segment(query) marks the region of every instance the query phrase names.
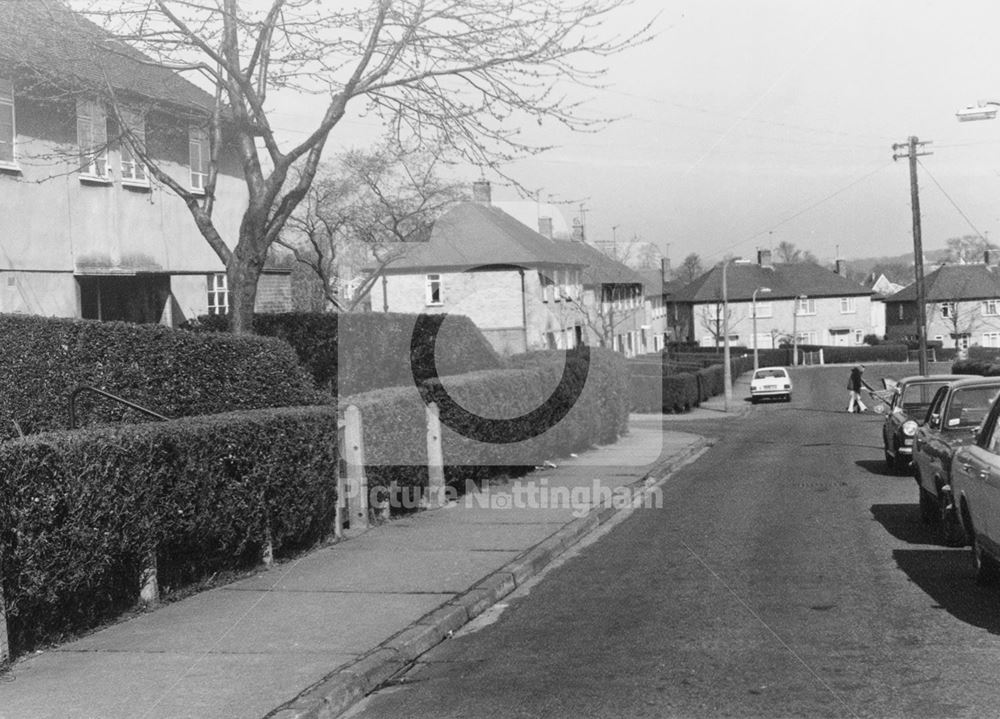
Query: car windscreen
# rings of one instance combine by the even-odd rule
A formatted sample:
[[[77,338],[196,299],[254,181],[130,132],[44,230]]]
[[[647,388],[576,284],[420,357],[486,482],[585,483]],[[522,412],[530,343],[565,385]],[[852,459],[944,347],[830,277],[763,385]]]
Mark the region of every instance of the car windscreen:
[[[759,370],[754,374],[754,379],[763,379],[774,378],[785,379],[787,376],[784,370],[778,369],[771,370]]]
[[[944,426],[948,428],[965,428],[978,426],[983,421],[1000,389],[998,386],[986,386],[982,387],[956,388],[948,407],[946,421]]]
[[[903,388],[901,397],[897,405],[906,414],[912,417],[922,418],[926,413],[937,390],[941,387],[947,385],[948,381],[930,382],[909,383]]]

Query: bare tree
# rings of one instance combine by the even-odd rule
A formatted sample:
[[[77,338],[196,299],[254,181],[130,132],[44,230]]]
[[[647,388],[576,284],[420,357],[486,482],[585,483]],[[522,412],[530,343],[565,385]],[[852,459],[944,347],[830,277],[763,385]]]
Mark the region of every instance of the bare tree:
[[[570,299],[570,303],[577,311],[590,331],[597,339],[600,347],[613,347],[613,341],[617,331],[622,325],[643,310],[642,286],[630,283],[604,283],[586,292],[587,297],[583,299]]]
[[[717,350],[725,337],[725,326],[732,333],[733,329],[740,324],[742,318],[736,316],[732,304],[725,310],[722,302],[718,301],[713,305],[704,305],[699,312],[699,320],[702,327],[709,332],[714,341]]]
[[[700,256],[694,252],[685,257],[677,271],[678,277],[686,283],[690,283],[704,272]]]
[[[947,254],[948,262],[959,264],[977,263],[983,261],[986,250],[996,249],[995,245],[991,244],[985,237],[977,235],[966,235],[961,237],[951,238],[946,241]]]
[[[342,155],[320,172],[303,201],[289,219],[286,233],[276,241],[293,252],[295,259],[308,267],[318,278],[327,302],[338,311],[350,311],[357,308],[387,266],[404,254],[403,243],[427,239],[434,221],[447,206],[462,198],[461,186],[440,178],[437,169],[442,160],[442,152],[409,152],[394,142],[389,142],[370,152],[355,150]],[[342,281],[356,279],[363,274],[360,284],[344,297]]]
[[[184,199],[201,234],[227,267],[232,331],[251,332],[257,283],[269,251],[313,183],[327,142],[351,106],[362,103],[396,135],[448,146],[465,162],[499,171],[504,161],[546,149],[520,132],[525,125],[551,122],[575,130],[593,129],[611,118],[589,118],[571,90],[598,89],[607,59],[651,37],[649,24],[627,35],[609,35],[603,28],[608,16],[635,0],[365,0],[346,5],[318,0],[272,0],[269,4],[235,0],[200,3],[183,0],[73,0],[78,10],[163,65],[213,87],[216,106],[202,119],[208,140],[204,188],[195,193],[160,168],[140,138],[124,131],[121,142],[148,167],[151,176]],[[223,141],[235,153],[250,197],[236,237],[223,238],[213,217],[215,188]],[[311,132],[297,143],[282,142],[270,109],[273,93],[282,89],[323,95],[324,111]],[[117,120],[127,115],[109,82],[103,95]],[[118,43],[104,42],[97,52],[126,53]]]

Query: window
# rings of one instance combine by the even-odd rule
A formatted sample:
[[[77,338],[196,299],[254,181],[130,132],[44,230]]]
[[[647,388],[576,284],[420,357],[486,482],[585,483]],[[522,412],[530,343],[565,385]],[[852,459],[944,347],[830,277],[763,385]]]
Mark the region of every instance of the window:
[[[840,300],[840,312],[843,314],[851,314],[856,313],[856,301],[854,297],[842,297]]]
[[[204,192],[208,176],[209,146],[207,131],[203,128],[191,126],[189,130],[189,157],[190,179],[190,189],[199,192]]]
[[[542,289],[542,302],[549,302],[554,300],[556,296],[555,289],[555,281],[551,272],[539,270],[538,272],[539,282]]]
[[[438,306],[443,304],[442,295],[442,287],[441,276],[438,274],[428,274],[426,277],[426,305]]]
[[[223,315],[228,313],[228,294],[227,275],[223,273],[208,274],[208,315]]]
[[[956,303],[952,302],[943,302],[939,304],[939,310],[941,318],[948,318],[956,316]]]
[[[806,315],[812,315],[816,313],[815,300],[811,298],[796,298],[795,314]]]
[[[1000,347],[1000,332],[990,332],[982,334],[983,344],[984,347]]]
[[[987,300],[983,302],[982,311],[984,315],[993,316],[1000,315],[1000,300]]]
[[[16,136],[15,127],[13,85],[12,81],[0,77],[0,167],[16,167],[15,148],[15,140]]]
[[[145,149],[145,129],[143,116],[139,113],[123,110],[120,114],[125,127],[121,129],[122,139],[120,143],[120,165],[122,184],[127,185],[148,187],[149,183],[144,166],[139,158],[134,156],[129,143],[135,143],[141,152]]]
[[[854,332],[854,342],[859,345],[863,343],[864,339],[864,335],[863,330],[857,328]]]
[[[77,139],[80,156],[80,179],[100,180],[105,182],[109,180],[107,156],[107,120],[104,108],[99,101],[88,99],[77,99]]]
[[[757,318],[769,318],[773,316],[773,306],[771,302],[763,302],[757,301],[755,311],[752,303],[751,308],[751,316],[754,316],[754,311],[755,313]]]
[[[905,319],[904,314],[904,307],[901,303],[897,307],[897,317],[900,321]]]

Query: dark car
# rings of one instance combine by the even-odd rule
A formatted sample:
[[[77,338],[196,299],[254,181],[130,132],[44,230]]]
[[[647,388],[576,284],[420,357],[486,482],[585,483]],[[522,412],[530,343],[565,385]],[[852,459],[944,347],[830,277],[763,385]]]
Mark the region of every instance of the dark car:
[[[887,402],[886,414],[882,429],[885,461],[890,470],[903,469],[911,465],[913,440],[918,427],[918,423],[924,419],[935,393],[942,387],[961,378],[954,375],[918,375],[903,378],[892,386],[892,393]]]
[[[965,544],[966,538],[958,516],[951,485],[951,469],[953,456],[960,447],[973,441],[1000,390],[1000,377],[970,377],[957,380],[937,391],[932,400],[923,423],[919,427],[914,438],[913,461],[918,489],[921,515],[926,523],[939,523],[944,543],[954,546]]]

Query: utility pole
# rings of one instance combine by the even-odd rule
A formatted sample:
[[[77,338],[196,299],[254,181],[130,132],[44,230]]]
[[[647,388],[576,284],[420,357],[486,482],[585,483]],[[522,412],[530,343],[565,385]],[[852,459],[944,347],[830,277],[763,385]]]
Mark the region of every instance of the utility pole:
[[[893,159],[908,158],[909,162],[913,232],[917,313],[917,327],[919,358],[919,373],[927,376],[926,312],[920,212],[917,173],[917,157],[933,154],[932,153],[918,150],[931,141],[920,142],[916,136],[910,136],[907,143],[893,145]]]

